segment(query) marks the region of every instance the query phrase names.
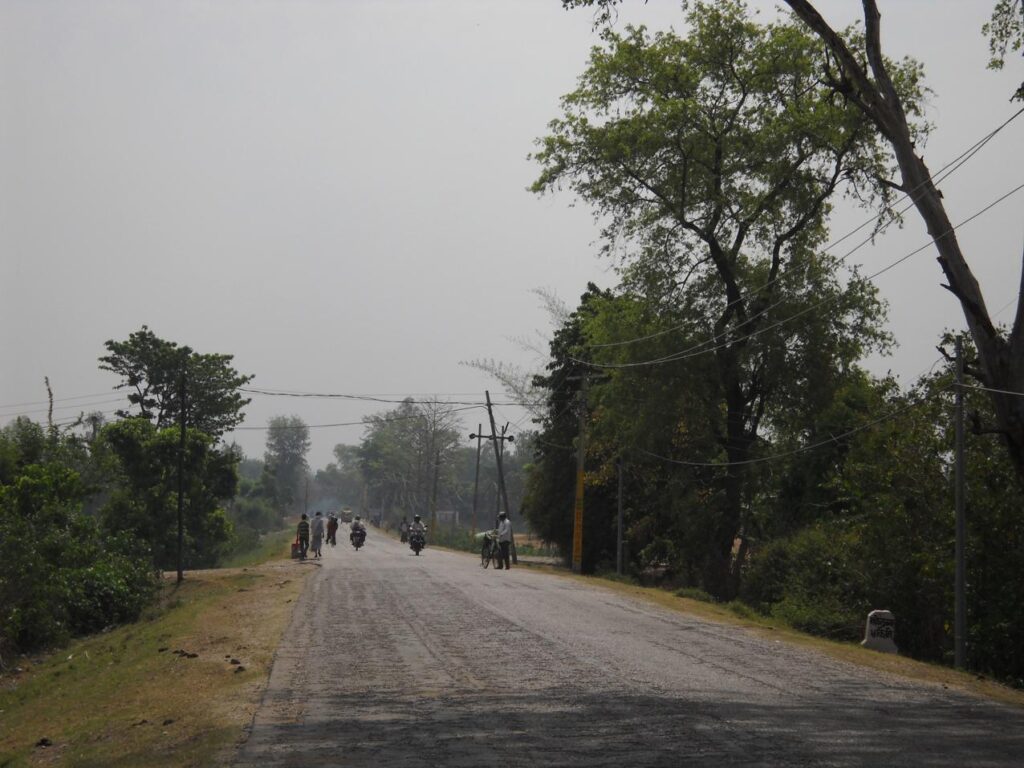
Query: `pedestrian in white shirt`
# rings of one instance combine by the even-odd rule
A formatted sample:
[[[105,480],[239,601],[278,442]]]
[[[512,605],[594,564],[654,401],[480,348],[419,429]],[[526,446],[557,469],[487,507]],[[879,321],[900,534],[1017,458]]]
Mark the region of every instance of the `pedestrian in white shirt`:
[[[499,556],[498,569],[504,568],[511,569],[510,552],[512,540],[512,525],[506,512],[501,512],[499,516],[498,534],[499,552]]]
[[[321,550],[325,529],[325,522],[320,511],[317,511],[313,519],[310,532],[312,537],[311,548],[314,554],[315,559],[321,558]]]

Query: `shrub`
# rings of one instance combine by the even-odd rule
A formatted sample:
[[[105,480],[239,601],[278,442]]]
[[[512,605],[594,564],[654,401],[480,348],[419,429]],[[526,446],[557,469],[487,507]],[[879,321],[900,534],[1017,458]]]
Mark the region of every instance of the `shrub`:
[[[788,538],[774,541],[754,553],[744,583],[741,596],[744,601],[758,610],[779,619],[796,628],[816,634],[833,637],[855,638],[868,608],[867,590],[869,586],[866,576],[857,566],[858,543],[856,534],[838,525],[809,527]]]
[[[63,468],[30,466],[11,484],[0,488],[0,656],[59,644],[72,637],[136,618],[156,590],[149,552],[134,539],[123,535],[104,538],[94,521],[77,510],[81,502],[71,491],[77,485],[74,473]]]

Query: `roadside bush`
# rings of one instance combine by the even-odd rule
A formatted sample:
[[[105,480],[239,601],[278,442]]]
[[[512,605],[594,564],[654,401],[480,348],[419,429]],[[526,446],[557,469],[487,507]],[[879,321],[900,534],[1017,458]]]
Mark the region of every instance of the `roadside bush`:
[[[103,537],[95,521],[79,512],[84,492],[73,471],[59,466],[30,465],[11,484],[0,486],[0,660],[10,654],[59,644],[72,637],[136,618],[155,590],[155,581],[148,552],[129,536]]]
[[[868,609],[866,576],[856,567],[857,536],[838,525],[809,527],[790,537],[774,541],[754,553],[744,582],[741,596],[745,602],[759,611],[779,619],[798,629],[825,636],[854,639]]]

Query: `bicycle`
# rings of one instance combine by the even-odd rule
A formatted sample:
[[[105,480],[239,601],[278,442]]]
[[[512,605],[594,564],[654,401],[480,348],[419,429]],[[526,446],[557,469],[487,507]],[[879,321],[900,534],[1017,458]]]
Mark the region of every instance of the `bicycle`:
[[[493,561],[496,568],[500,565],[500,546],[497,539],[498,533],[496,529],[483,534],[483,541],[481,551],[481,564],[483,568],[488,568]]]

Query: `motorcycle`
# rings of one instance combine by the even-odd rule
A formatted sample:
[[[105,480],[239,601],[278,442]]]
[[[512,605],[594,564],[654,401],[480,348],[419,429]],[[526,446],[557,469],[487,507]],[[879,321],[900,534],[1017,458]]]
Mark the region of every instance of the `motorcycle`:
[[[409,541],[410,547],[418,557],[419,553],[425,546],[426,542],[424,532],[414,531],[409,534]]]
[[[366,531],[363,529],[356,529],[350,535],[350,540],[354,548],[358,551],[362,547],[365,542],[366,536]]]

